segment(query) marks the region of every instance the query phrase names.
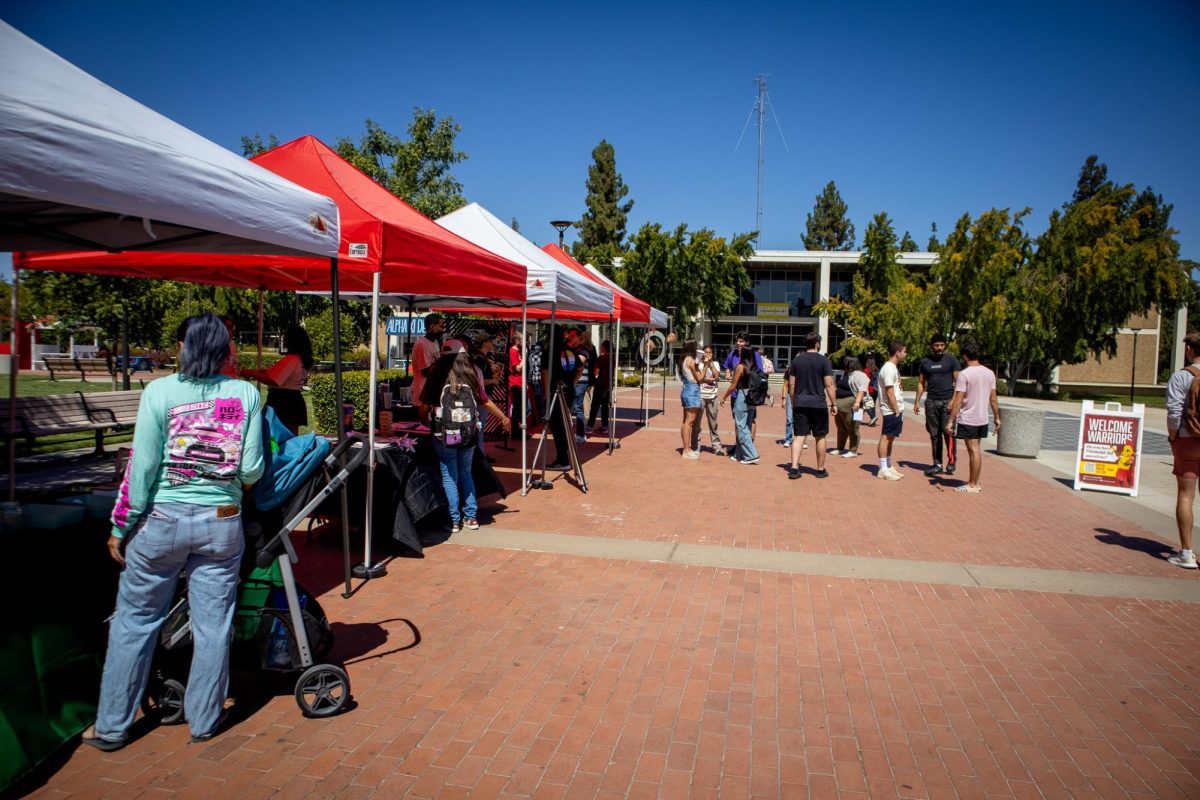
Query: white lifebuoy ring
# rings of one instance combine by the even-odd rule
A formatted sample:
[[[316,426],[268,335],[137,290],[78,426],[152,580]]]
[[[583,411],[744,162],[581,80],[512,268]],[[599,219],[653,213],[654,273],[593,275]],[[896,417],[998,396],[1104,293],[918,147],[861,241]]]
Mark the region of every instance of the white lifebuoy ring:
[[[638,351],[640,358],[650,366],[655,366],[663,360],[666,354],[666,339],[660,331],[650,331],[644,336],[639,344]]]

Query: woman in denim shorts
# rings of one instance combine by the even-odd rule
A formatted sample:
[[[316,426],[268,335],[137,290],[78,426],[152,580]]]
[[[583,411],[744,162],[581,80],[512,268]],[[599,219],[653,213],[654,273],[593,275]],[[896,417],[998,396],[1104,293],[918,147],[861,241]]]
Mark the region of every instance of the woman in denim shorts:
[[[681,399],[683,410],[683,418],[681,426],[682,458],[692,460],[699,459],[699,451],[692,449],[692,443],[698,440],[699,424],[699,416],[701,408],[700,388],[699,383],[702,378],[696,358],[697,350],[697,343],[695,339],[689,339],[684,342],[681,353],[681,359],[678,365],[678,373],[682,382]]]

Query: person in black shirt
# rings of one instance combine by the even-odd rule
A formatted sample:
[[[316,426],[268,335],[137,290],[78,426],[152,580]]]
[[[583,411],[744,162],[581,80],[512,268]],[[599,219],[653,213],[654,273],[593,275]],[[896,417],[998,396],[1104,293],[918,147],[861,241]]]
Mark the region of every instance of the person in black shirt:
[[[952,354],[947,353],[947,339],[945,335],[938,333],[933,335],[930,342],[932,354],[920,361],[918,381],[913,409],[914,414],[921,415],[921,397],[925,395],[926,428],[931,440],[933,465],[924,472],[928,477],[944,473],[953,474],[956,469],[956,439],[945,430],[949,420],[949,406],[954,394],[955,380],[961,368],[957,358]]]
[[[800,478],[799,464],[802,450],[808,435],[814,436],[817,465],[816,476],[822,478],[829,476],[825,468],[826,450],[826,437],[829,431],[830,416],[837,413],[832,367],[827,357],[818,352],[821,341],[820,335],[811,331],[805,338],[805,351],[796,356],[791,365],[787,392],[793,406],[793,437],[791,445],[791,465],[788,479]]]
[[[579,345],[578,330],[568,329],[565,335],[553,349],[553,362],[548,365],[543,364],[544,393],[549,404],[556,389],[562,393],[569,409],[573,404],[575,397],[575,387],[586,364],[577,351]],[[556,459],[545,467],[550,470],[567,471],[570,467],[567,423],[557,406],[548,406],[546,413],[555,444]]]
[[[605,340],[601,343],[599,355],[590,362],[593,367],[592,396],[587,425],[594,433],[606,433],[609,423],[611,387],[613,372],[613,361],[610,341]],[[598,413],[600,417],[599,427],[595,427]]]

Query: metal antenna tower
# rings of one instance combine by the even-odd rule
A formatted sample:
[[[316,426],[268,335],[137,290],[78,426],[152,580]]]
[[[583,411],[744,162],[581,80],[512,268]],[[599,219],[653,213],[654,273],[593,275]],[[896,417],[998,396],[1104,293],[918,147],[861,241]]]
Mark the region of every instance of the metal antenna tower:
[[[757,169],[756,215],[755,230],[761,232],[761,222],[763,207],[764,170],[765,162],[765,122],[767,95],[767,75],[759,74],[756,78],[758,93],[754,109],[757,113],[758,152]]]
[[[767,74],[759,74],[755,80],[758,90],[757,97],[734,151],[738,149],[751,119],[757,115],[758,150],[757,169],[756,212],[755,230],[761,232],[761,222],[763,211],[763,197],[765,170],[765,125],[768,106],[770,107],[785,150],[789,150],[777,117],[767,91]]]

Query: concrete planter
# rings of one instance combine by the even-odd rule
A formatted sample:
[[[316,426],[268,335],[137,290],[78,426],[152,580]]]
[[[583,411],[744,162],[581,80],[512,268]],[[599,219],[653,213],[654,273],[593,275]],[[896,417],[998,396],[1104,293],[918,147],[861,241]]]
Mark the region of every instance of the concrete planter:
[[[998,451],[1001,455],[1028,458],[1035,458],[1039,455],[1044,428],[1044,410],[1002,406],[1000,410],[1002,423],[998,436]]]

